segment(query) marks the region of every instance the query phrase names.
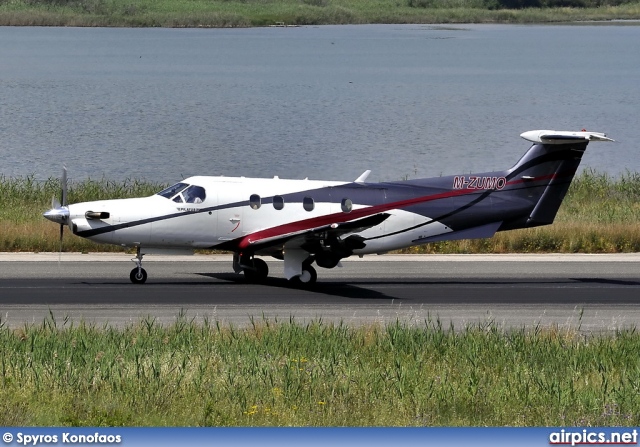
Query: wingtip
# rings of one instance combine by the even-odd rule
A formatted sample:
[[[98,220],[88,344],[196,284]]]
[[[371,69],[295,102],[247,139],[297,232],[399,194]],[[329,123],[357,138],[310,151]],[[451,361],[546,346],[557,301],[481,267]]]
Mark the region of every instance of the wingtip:
[[[357,183],[364,183],[370,174],[371,172],[371,170],[367,170],[357,178],[354,182]]]

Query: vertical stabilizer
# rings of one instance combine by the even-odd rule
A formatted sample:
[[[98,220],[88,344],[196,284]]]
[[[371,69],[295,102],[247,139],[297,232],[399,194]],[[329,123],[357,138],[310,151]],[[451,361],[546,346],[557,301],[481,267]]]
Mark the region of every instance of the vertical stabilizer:
[[[574,177],[585,150],[590,141],[613,141],[601,133],[582,131],[578,132],[541,130],[525,132],[520,136],[534,143],[530,149],[514,167],[509,170],[509,178],[511,183],[519,186],[517,194],[528,198],[535,203],[525,225],[529,227],[549,224],[553,223],[554,219]]]

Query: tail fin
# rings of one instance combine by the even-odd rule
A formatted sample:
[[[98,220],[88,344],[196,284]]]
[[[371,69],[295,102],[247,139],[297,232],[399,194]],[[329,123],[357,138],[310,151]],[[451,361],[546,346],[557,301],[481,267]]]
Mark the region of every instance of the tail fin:
[[[524,132],[521,137],[534,143],[527,153],[523,156],[517,164],[508,171],[509,184],[513,185],[518,195],[525,195],[531,200],[537,200],[525,223],[521,221],[515,227],[530,227],[549,224],[553,222],[559,208],[566,194],[587,146],[590,141],[614,141],[602,133],[582,131],[578,132],[541,130]]]

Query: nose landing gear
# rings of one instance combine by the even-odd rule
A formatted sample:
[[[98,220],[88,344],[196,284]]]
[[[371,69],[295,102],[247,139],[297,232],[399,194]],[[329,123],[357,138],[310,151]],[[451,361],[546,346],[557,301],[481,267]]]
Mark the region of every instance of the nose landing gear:
[[[132,261],[137,265],[130,273],[130,279],[132,283],[137,284],[144,284],[147,279],[147,274],[146,270],[142,266],[142,259],[144,255],[141,253],[141,249],[138,245],[137,250],[136,258],[132,258]]]

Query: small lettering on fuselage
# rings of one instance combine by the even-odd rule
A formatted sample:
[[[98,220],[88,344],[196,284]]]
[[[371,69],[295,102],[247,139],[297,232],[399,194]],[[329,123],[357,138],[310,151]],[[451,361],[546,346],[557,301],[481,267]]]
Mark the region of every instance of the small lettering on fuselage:
[[[471,176],[468,177],[464,176],[456,176],[453,180],[453,189],[467,189],[480,190],[491,189],[502,190],[506,185],[507,181],[505,177],[493,177]]]
[[[177,208],[178,211],[190,212],[194,212],[200,210],[197,208]]]

